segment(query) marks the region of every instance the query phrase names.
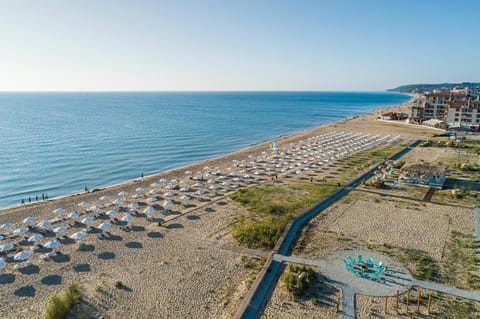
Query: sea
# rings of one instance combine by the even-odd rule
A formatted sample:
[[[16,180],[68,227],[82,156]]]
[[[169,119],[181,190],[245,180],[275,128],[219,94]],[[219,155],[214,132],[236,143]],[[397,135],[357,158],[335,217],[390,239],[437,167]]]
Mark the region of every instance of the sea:
[[[351,116],[402,103],[409,99],[408,95],[386,92],[62,92],[2,92],[0,96],[0,208],[20,204],[21,200],[34,200],[43,193],[48,194],[49,198],[83,191],[85,187],[92,189],[106,186],[147,175],[175,168],[238,150],[242,148],[315,127]]]

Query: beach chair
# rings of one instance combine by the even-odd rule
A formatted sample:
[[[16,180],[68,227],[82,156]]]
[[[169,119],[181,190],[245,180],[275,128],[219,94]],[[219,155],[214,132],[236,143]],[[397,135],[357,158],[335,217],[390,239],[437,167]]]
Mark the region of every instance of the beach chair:
[[[375,271],[375,272],[371,274],[371,278],[375,280],[377,280],[379,275],[381,274],[381,270],[379,270]]]
[[[358,263],[360,263],[360,264],[364,262],[363,260],[363,256],[362,255],[358,255]]]
[[[370,256],[366,263],[368,267],[373,267],[374,265],[374,261],[373,257]]]
[[[355,275],[358,277],[362,276],[361,275],[361,272],[356,269],[352,268],[352,271],[354,274]]]
[[[350,256],[348,256],[348,260],[349,260],[351,265],[355,265],[356,263],[354,259]]]
[[[352,271],[352,266],[350,262],[344,259],[343,260],[345,267],[348,271]]]
[[[382,263],[380,260],[378,263],[374,264],[374,267],[377,268],[381,268],[382,267]]]

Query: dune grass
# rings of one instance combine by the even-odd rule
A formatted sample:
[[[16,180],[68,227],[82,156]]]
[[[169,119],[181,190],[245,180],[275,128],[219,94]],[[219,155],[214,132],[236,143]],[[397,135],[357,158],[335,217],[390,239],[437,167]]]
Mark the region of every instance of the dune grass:
[[[45,313],[45,319],[62,319],[66,318],[68,314],[76,303],[83,298],[82,297],[77,284],[72,284],[65,288],[61,296],[56,294],[51,295],[46,306]]]
[[[262,186],[245,189],[241,189],[232,195],[232,199],[246,207],[248,211],[247,215],[242,216],[233,227],[233,236],[239,244],[251,248],[261,248],[270,249],[274,247],[287,223],[299,213],[332,193],[336,188],[332,186],[328,186],[312,184],[291,184],[289,185],[267,186]]]

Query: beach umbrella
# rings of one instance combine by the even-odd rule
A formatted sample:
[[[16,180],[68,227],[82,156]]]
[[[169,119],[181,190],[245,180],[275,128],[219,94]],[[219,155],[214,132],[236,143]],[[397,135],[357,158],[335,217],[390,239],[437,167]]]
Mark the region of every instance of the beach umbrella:
[[[198,190],[194,193],[197,195],[200,195],[205,194],[205,191],[203,190]]]
[[[14,249],[14,244],[10,243],[6,243],[8,244],[1,245],[0,248],[0,252],[6,252]]]
[[[144,187],[137,187],[136,190],[138,192],[143,192],[144,191]]]
[[[158,198],[156,197],[151,197],[147,199],[147,201],[152,202],[154,202],[158,200]]]
[[[44,237],[42,234],[38,233],[28,238],[29,243],[30,242],[34,242],[40,240]]]
[[[112,202],[114,205],[120,205],[124,203],[125,202],[121,199],[117,199]]]
[[[0,259],[0,269],[2,269],[6,266],[6,262],[4,260]]]
[[[82,207],[86,207],[90,204],[89,203],[85,201],[81,201],[83,202],[78,203],[78,206]]]
[[[143,213],[147,213],[146,214],[154,212],[156,210],[152,207],[150,206],[146,208],[145,208],[143,212]]]
[[[23,220],[23,223],[31,223],[35,221],[35,218],[31,216],[28,217]]]
[[[14,225],[10,223],[4,223],[6,224],[2,224],[0,227],[0,229],[7,229],[12,227]]]
[[[47,248],[52,249],[57,247],[60,246],[61,243],[59,241],[55,240],[52,240],[50,241],[43,245],[45,246],[43,247]]]
[[[107,229],[111,227],[111,224],[109,223],[102,223],[97,227],[102,230]]]
[[[51,221],[47,220],[44,220],[37,224],[37,227],[47,227],[51,225]]]
[[[126,215],[121,218],[121,221],[129,223],[127,222],[130,222],[133,218],[133,216],[129,214]]]
[[[164,202],[162,206],[167,207],[169,207],[173,205],[173,202],[170,200],[168,200]]]
[[[13,234],[17,235],[20,234],[24,233],[30,230],[28,229],[30,228],[24,227],[20,228],[19,228],[13,231]]]
[[[139,207],[139,203],[137,202],[133,202],[135,203],[131,203],[126,207],[133,209],[137,208]]]
[[[199,182],[198,182],[192,186],[197,187],[202,187],[203,185],[203,183]]]
[[[0,235],[0,241],[4,239],[5,237],[2,235]]]
[[[124,191],[122,191],[117,194],[120,196],[124,196],[128,195],[128,192]]]
[[[65,231],[68,230],[68,227],[67,227],[63,225],[58,227],[57,227],[52,230],[55,233],[60,233]]]
[[[161,185],[159,183],[155,182],[149,185],[152,187],[158,187]]]
[[[188,195],[184,195],[180,197],[182,198],[180,199],[187,201],[191,199],[192,198]]]
[[[73,234],[70,237],[71,239],[78,240],[83,238],[87,235],[83,232],[77,232]]]
[[[175,193],[170,191],[170,192],[165,193],[164,196],[168,197],[172,197],[176,194]]]
[[[214,190],[219,189],[219,186],[215,185],[211,185],[209,188],[209,189]]]
[[[101,209],[104,207],[101,205],[95,205],[91,207],[90,206],[90,210],[96,210]]]
[[[210,179],[206,181],[208,182],[206,183],[212,184],[216,182],[216,180],[214,179]]]
[[[67,215],[68,218],[72,219],[77,217],[80,216],[80,213],[75,211],[76,212],[73,212]]]
[[[162,178],[158,181],[161,183],[165,183],[169,181],[165,178]]]
[[[108,211],[104,214],[109,215],[116,215],[118,213],[116,209],[113,209]]]
[[[192,172],[191,170],[187,170],[186,172],[185,170],[185,175],[189,175],[193,173]]]
[[[16,261],[22,261],[28,259],[32,254],[31,252],[27,251],[22,251],[14,255],[13,259]]]
[[[187,192],[191,190],[190,189],[189,187],[183,187],[179,189],[179,190],[183,192]]]
[[[140,194],[137,193],[137,194],[132,195],[131,198],[136,199],[138,199],[142,197],[144,195]]]
[[[175,185],[169,184],[164,188],[169,189],[174,189],[177,187]]]
[[[99,198],[101,201],[105,201],[109,199],[110,197],[106,195],[102,196]]]
[[[178,183],[181,185],[188,185],[189,183],[189,181],[187,180],[183,180]]]
[[[94,221],[94,217],[93,216],[89,216],[85,218],[80,221],[81,223],[86,224],[90,223],[90,222]]]
[[[151,194],[155,194],[161,192],[157,189],[153,189],[148,192]]]
[[[54,210],[53,209],[53,213],[58,214],[63,213],[66,211],[62,208],[58,208]]]

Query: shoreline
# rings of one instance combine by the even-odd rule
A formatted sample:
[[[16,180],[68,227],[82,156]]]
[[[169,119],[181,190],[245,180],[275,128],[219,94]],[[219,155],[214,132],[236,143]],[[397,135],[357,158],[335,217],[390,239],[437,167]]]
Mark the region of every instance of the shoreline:
[[[153,173],[154,174],[144,175],[143,179],[140,177],[125,180],[112,184],[98,187],[86,192],[70,193],[53,197],[46,200],[33,201],[30,203],[9,205],[11,206],[0,207],[0,216],[8,211],[23,208],[28,208],[69,198],[101,192],[124,186],[127,187],[132,184],[175,173],[176,171],[187,170],[192,167],[210,162],[222,161],[225,157],[230,157],[260,148],[268,147],[274,142],[279,142],[286,139],[295,139],[296,136],[307,135],[316,130],[320,130],[326,127],[334,125],[337,123],[347,122],[361,117],[372,116],[376,119],[377,114],[393,109],[401,108],[404,106],[408,108],[409,104],[413,101],[415,95],[411,94],[403,94],[411,98],[403,103],[374,109],[368,113],[353,114],[344,118],[344,120],[339,119],[332,122],[327,122],[316,127],[309,128],[286,135],[279,135],[277,138],[253,144],[234,151],[191,163],[181,166]]]

